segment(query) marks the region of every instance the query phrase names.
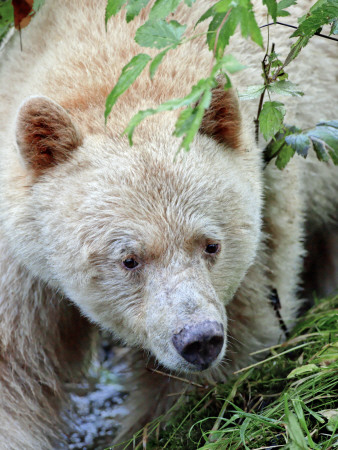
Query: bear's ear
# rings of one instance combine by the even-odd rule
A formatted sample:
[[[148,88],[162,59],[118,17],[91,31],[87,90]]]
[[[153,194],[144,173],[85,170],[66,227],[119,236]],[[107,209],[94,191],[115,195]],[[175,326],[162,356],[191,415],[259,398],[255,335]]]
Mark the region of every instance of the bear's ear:
[[[16,138],[19,149],[24,160],[28,167],[37,175],[42,173],[49,168],[69,158],[71,151],[78,147],[82,142],[82,138],[72,121],[68,113],[59,105],[46,97],[29,97],[21,106],[18,113],[16,127]]]
[[[232,88],[225,90],[223,85],[220,83],[212,92],[212,98],[211,103],[203,118],[201,126],[199,131],[213,138],[220,143],[224,143],[235,150],[240,148],[241,144],[241,118],[238,99],[236,92]]]

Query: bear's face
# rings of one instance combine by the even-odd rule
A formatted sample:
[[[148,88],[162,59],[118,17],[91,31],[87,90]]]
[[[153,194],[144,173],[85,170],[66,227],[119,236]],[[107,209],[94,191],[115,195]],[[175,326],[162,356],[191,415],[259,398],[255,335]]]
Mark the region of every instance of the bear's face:
[[[246,175],[253,162],[228,151],[207,136],[198,136],[190,152],[176,156],[177,142],[168,136],[157,144],[149,143],[129,148],[126,143],[98,136],[80,137],[75,127],[70,130],[65,116],[61,127],[68,129],[59,135],[65,149],[72,156],[56,159],[53,148],[39,150],[47,160],[46,167],[36,164],[25,150],[25,142],[29,142],[28,148],[36,156],[33,139],[26,136],[19,123],[23,120],[19,112],[17,142],[28,172],[35,172],[33,183],[23,207],[32,218],[31,228],[26,224],[19,246],[24,247],[25,263],[34,274],[59,290],[79,307],[91,320],[112,331],[128,345],[137,346],[151,352],[161,364],[170,369],[194,372],[215,366],[223,357],[226,347],[227,320],[225,307],[234,294],[255,256],[260,231],[260,185]],[[21,108],[21,115],[29,102],[45,101],[47,108],[55,108],[54,115],[67,113],[58,106],[43,98],[32,99]],[[39,138],[41,144],[41,126]]]

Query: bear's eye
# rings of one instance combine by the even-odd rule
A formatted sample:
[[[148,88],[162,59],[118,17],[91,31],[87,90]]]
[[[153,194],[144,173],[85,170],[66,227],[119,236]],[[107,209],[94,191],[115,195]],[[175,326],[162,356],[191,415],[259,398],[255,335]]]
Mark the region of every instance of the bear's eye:
[[[135,260],[137,259],[131,258],[133,257],[129,257],[123,261],[123,263],[124,267],[130,270],[135,268],[140,264]]]
[[[205,250],[205,252],[208,254],[215,254],[219,252],[220,250],[220,244],[214,243],[213,243],[206,245]]]

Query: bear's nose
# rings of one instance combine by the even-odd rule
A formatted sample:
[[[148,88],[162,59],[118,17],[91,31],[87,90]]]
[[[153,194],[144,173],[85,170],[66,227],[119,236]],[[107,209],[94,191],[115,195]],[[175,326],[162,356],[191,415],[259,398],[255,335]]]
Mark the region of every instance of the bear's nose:
[[[223,325],[215,321],[205,321],[192,325],[187,325],[178,333],[173,335],[172,341],[174,346],[180,355],[187,361],[195,366],[197,370],[201,371],[207,369],[219,354],[223,346],[224,340],[224,330]]]

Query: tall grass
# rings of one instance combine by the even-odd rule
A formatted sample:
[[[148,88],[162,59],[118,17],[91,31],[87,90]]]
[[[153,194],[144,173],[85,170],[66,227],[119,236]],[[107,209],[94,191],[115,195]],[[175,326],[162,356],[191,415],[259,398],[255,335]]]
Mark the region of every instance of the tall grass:
[[[124,446],[131,445],[135,448],[184,450],[197,449],[282,449],[299,450],[315,449],[328,450],[338,447],[338,295],[318,302],[308,312],[296,328],[287,342],[270,348],[270,355],[263,361],[240,371],[226,383],[209,388],[198,388],[190,391],[180,398],[168,415],[157,419],[149,424]]]

